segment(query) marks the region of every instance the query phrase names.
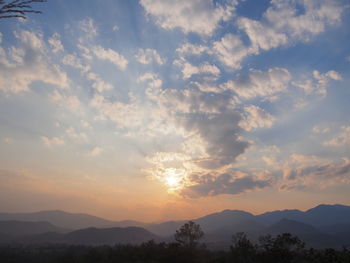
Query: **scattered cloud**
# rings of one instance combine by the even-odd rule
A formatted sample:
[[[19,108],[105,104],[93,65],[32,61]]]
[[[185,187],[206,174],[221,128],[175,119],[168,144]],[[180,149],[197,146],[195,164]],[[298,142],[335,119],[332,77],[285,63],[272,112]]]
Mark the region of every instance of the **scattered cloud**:
[[[220,74],[220,70],[217,66],[207,63],[209,62],[205,62],[199,66],[195,66],[183,59],[179,59],[179,60],[174,61],[174,65],[175,65],[181,68],[181,70],[184,79],[189,79],[193,75],[203,75],[201,74],[212,75],[218,77]]]
[[[331,139],[327,141],[323,142],[323,145],[333,147],[341,147],[346,146],[350,144],[350,126],[345,126],[341,127],[341,132]]]
[[[259,107],[254,105],[252,105],[244,107],[244,111],[243,118],[240,122],[240,125],[244,130],[249,131],[258,128],[268,127],[268,128],[272,126],[276,118],[263,109]]]
[[[178,0],[174,1],[168,0],[141,0],[140,2],[147,14],[153,18],[156,24],[165,29],[169,30],[179,28],[185,33],[193,32],[202,35],[212,35],[215,30],[218,26],[219,22],[225,20],[229,20],[233,15],[237,1],[230,1],[225,5],[215,4],[210,0],[192,0],[194,1]]]
[[[88,155],[92,157],[95,157],[101,155],[104,151],[104,149],[100,147],[97,146],[92,149],[90,151]]]
[[[128,60],[122,55],[115,51],[111,49],[110,48],[106,49],[101,46],[94,46],[92,49],[92,51],[96,57],[102,60],[108,61],[112,63],[122,70],[125,70],[128,64]]]
[[[42,136],[41,139],[45,146],[46,146],[50,148],[56,146],[63,145],[65,144],[64,140],[60,137],[55,137],[49,138],[45,136]]]
[[[62,44],[60,38],[60,36],[57,32],[53,34],[52,37],[49,38],[48,41],[51,47],[53,52],[56,53],[57,53],[64,50],[64,48]]]
[[[199,174],[193,174],[189,176],[190,185],[186,187],[181,190],[180,194],[186,197],[195,198],[225,194],[235,195],[244,193],[249,191],[266,188],[271,186],[271,180],[267,178],[258,178],[252,175],[246,174],[239,171],[227,173],[219,174],[212,173],[197,175]]]
[[[20,44],[16,47],[14,46],[6,51],[0,52],[0,90],[7,92],[11,92],[15,93],[23,91],[28,91],[30,84],[36,81],[40,81],[44,83],[51,84],[63,88],[69,87],[67,74],[60,69],[59,65],[53,64],[50,59],[45,42],[44,42],[42,34],[38,32],[24,31],[15,32],[15,36],[18,40]]]
[[[152,49],[139,49],[137,54],[135,56],[136,60],[140,63],[144,64],[148,64],[155,63],[160,65],[164,64],[165,60],[162,58],[161,57],[156,50]]]
[[[89,18],[84,19],[79,22],[79,26],[80,30],[82,30],[85,34],[85,36],[94,37],[96,37],[98,34],[98,29],[96,25],[94,20],[93,19],[89,17]]]

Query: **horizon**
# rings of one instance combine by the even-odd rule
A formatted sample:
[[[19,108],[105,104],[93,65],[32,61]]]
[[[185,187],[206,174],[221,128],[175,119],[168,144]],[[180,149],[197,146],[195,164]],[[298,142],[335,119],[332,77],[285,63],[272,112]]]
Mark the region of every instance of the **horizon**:
[[[56,209],[81,212],[115,220],[134,220],[144,222],[155,222],[193,218],[228,209],[248,211],[255,214],[282,209],[306,210],[319,204],[333,203],[350,205],[350,29],[350,0],[190,0],[149,0],[127,1],[101,0],[33,2],[32,8],[42,13],[26,13],[27,18],[0,18],[0,211],[21,212]]]
[[[350,205],[340,204],[339,203],[329,204],[322,203],[304,210],[296,209],[281,209],[271,210],[265,211],[261,213],[253,213],[249,211],[245,210],[230,209],[226,209],[219,211],[215,211],[209,214],[205,214],[198,217],[192,218],[186,218],[174,220],[168,219],[170,220],[162,221],[142,221],[129,218],[117,220],[109,218],[106,218],[98,215],[85,213],[83,212],[76,212],[54,209],[56,210],[44,210],[28,212],[4,212],[0,211],[0,214],[32,214],[44,212],[61,212],[69,214],[78,215],[87,215],[103,219],[110,221],[118,222],[127,221],[135,221],[140,223],[151,224],[156,224],[163,223],[169,221],[169,222],[174,221],[186,221],[195,220],[212,214],[216,214],[221,213],[227,211],[233,211],[246,212],[252,214],[253,216],[257,216],[268,213],[274,212],[295,211],[306,212],[317,207],[322,206],[346,206],[350,207]]]

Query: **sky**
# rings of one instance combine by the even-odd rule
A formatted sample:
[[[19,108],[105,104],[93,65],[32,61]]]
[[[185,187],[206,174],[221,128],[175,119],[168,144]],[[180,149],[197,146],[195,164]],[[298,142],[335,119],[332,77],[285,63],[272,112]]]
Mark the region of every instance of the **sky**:
[[[0,19],[0,212],[29,212],[58,209],[70,212],[81,212],[116,220],[130,219],[153,222],[175,219],[190,219],[226,209],[240,209],[256,214],[277,209],[307,209],[322,203],[350,205],[350,29],[350,0],[143,0],[137,1],[99,0],[49,1],[32,5],[43,14],[29,14],[27,19]]]

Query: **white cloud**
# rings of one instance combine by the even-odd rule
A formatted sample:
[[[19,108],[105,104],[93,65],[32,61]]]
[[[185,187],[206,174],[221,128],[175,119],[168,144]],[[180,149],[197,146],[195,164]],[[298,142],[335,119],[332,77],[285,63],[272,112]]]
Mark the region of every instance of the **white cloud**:
[[[19,92],[28,90],[31,83],[38,81],[58,86],[62,88],[66,88],[69,86],[68,82],[68,78],[65,72],[62,72],[59,66],[52,63],[48,54],[47,49],[42,34],[28,31],[20,31],[19,33],[15,33],[15,37],[20,41],[19,47],[11,47],[6,53],[4,49],[0,49],[0,90],[10,92]]]
[[[44,143],[45,146],[50,147],[61,145],[65,144],[64,140],[60,137],[55,137],[49,138],[45,136],[42,136],[41,138],[43,143]]]
[[[93,150],[92,148],[88,154],[90,156],[95,157],[101,155],[104,151],[104,149],[100,147],[97,146],[93,148]]]
[[[82,72],[86,72],[90,70],[90,66],[88,64],[84,63],[74,54],[66,54],[62,59],[62,63],[65,65],[67,65],[78,69],[82,71]]]
[[[350,144],[350,126],[344,126],[342,127],[341,128],[341,132],[331,139],[322,143],[324,144],[322,145],[334,147],[339,147],[346,146]]]
[[[327,89],[331,80],[339,81],[342,80],[342,76],[337,72],[333,70],[331,70],[323,74],[316,70],[314,70],[312,74],[312,78],[307,79],[303,81],[297,82],[293,82],[293,85],[301,89],[305,92],[306,95],[319,95],[324,98],[327,94]]]
[[[79,143],[83,143],[87,141],[88,139],[86,134],[82,132],[76,132],[76,130],[72,127],[71,127],[65,130],[65,132],[66,136],[70,139],[74,141]]]
[[[213,43],[213,48],[214,52],[220,61],[225,65],[234,69],[240,69],[241,67],[240,62],[247,56],[253,53],[256,53],[256,50],[253,48],[245,46],[239,36],[232,34],[227,34],[218,41]]]
[[[52,49],[53,52],[56,53],[60,51],[63,51],[64,49],[64,48],[60,40],[60,35],[58,33],[54,33],[48,40],[49,44],[51,45]]]
[[[218,4],[214,4],[212,0],[194,0],[190,1],[184,0],[141,0],[140,2],[148,15],[152,16],[158,25],[165,29],[171,29],[180,28],[185,33],[193,32],[202,35],[211,35],[215,30],[217,28],[220,21],[229,19],[233,16],[234,8],[236,1],[231,1],[225,6]]]
[[[247,75],[240,75],[237,80],[226,82],[222,87],[233,91],[242,99],[252,99],[258,97],[262,97],[267,98],[275,95],[279,93],[287,91],[289,81],[291,80],[291,76],[288,70],[283,68],[270,68],[267,72],[251,69]]]
[[[244,107],[245,113],[243,114],[243,118],[240,122],[239,124],[244,130],[249,131],[253,129],[267,127],[271,127],[275,121],[275,117],[274,117],[263,109],[259,107],[254,105],[252,105]]]
[[[159,94],[161,90],[161,87],[163,83],[162,81],[157,74],[148,72],[140,76],[137,81],[140,82],[147,82],[148,86],[145,91],[145,93],[149,99],[156,100],[158,99]]]
[[[98,35],[98,30],[94,20],[91,18],[87,18],[82,20],[79,22],[79,27],[85,34],[86,32],[85,36],[94,37]]]
[[[176,49],[176,52],[181,55],[199,55],[206,52],[210,52],[210,50],[208,47],[201,45],[196,45],[186,42],[188,43],[183,43],[180,47]]]
[[[113,50],[108,48],[109,49],[106,49],[100,46],[94,46],[92,49],[92,51],[95,55],[99,59],[108,61],[116,65],[119,69],[123,70],[126,69],[127,65],[128,65],[128,61],[124,56]]]
[[[110,83],[106,82],[100,78],[97,74],[90,72],[87,75],[88,79],[93,80],[92,88],[96,89],[97,91],[102,92],[107,90],[111,90],[113,87]]]
[[[195,66],[183,59],[179,59],[179,60],[174,61],[174,65],[179,66],[181,69],[183,76],[184,80],[185,79],[191,78],[192,75],[202,75],[200,74],[212,75],[216,77],[220,76],[220,69],[214,65],[210,64],[207,62],[205,62],[197,66]]]
[[[84,120],[81,120],[80,123],[83,127],[88,129],[92,129],[92,127],[90,123]]]
[[[56,90],[51,94],[50,99],[55,102],[71,111],[71,112],[78,113],[81,111],[81,105],[80,101],[77,96],[71,95],[66,95],[61,93]]]
[[[162,58],[161,57],[156,50],[152,49],[139,49],[137,54],[135,56],[136,60],[141,63],[144,64],[156,63],[160,65],[164,64],[164,59]]]

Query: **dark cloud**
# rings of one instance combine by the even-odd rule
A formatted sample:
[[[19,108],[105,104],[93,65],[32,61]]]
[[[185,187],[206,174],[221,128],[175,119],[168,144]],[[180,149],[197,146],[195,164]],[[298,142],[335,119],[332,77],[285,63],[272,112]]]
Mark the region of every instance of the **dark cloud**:
[[[189,177],[189,179],[193,185],[188,186],[184,188],[181,192],[182,195],[187,197],[194,198],[202,197],[207,196],[213,196],[223,194],[229,194],[233,195],[243,193],[250,190],[259,189],[271,186],[271,179],[262,179],[254,178],[254,176],[250,175],[243,174],[238,172],[233,173],[225,173],[217,175],[209,173],[210,174],[194,174]]]
[[[208,154],[208,158],[197,161],[197,165],[207,169],[216,169],[232,163],[235,161],[236,157],[243,153],[248,146],[249,148],[249,142],[239,139],[239,134],[242,130],[238,124],[241,119],[240,113],[230,112],[217,114],[205,114],[187,115],[181,118],[180,121],[183,127],[189,132],[198,134],[205,143],[206,153]]]

